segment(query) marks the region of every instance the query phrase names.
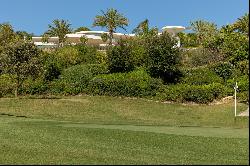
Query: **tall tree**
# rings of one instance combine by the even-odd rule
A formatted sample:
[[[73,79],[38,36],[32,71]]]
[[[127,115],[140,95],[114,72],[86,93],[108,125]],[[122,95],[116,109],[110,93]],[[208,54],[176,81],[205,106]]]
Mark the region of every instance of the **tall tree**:
[[[97,15],[95,18],[93,25],[95,28],[95,26],[106,27],[109,33],[109,45],[112,45],[113,33],[115,33],[115,32],[117,28],[121,28],[125,30],[127,30],[123,27],[128,25],[128,19],[121,14],[116,10],[112,8],[106,11],[106,13],[103,11],[101,11],[103,15]]]
[[[68,21],[61,19],[63,20],[56,19],[55,21],[54,19],[52,25],[48,25],[49,28],[47,32],[44,33],[50,36],[58,36],[59,40],[59,44],[62,45],[65,43],[66,39],[66,34],[71,33],[72,31],[71,27],[70,29],[71,24],[68,23]]]

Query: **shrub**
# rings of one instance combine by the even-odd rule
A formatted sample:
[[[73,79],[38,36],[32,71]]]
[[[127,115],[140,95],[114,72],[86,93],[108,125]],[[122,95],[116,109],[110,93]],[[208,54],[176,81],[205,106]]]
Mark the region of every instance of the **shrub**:
[[[231,63],[227,62],[220,62],[215,64],[214,64],[210,66],[211,70],[213,70],[216,74],[222,78],[223,78],[224,81],[228,79],[232,74],[233,70],[233,65]]]
[[[30,95],[38,94],[42,94],[47,93],[48,87],[48,83],[43,80],[44,79],[39,79],[33,80],[34,79],[29,79],[26,81],[25,81],[23,86],[20,90],[20,93],[23,94],[32,94]]]
[[[10,76],[7,74],[3,74],[1,75],[0,76],[0,96],[4,96],[8,94],[12,94],[15,88],[15,84],[14,83]]]
[[[225,96],[227,96],[228,91],[227,87],[223,86],[222,84],[216,83],[211,83],[213,84],[201,85],[194,85],[182,84],[170,85],[164,86],[161,90],[156,96],[162,100],[173,101],[181,102],[186,101],[191,101],[193,102],[205,104],[211,102],[215,99],[219,99]]]
[[[100,59],[98,58],[103,58],[101,54],[101,53],[98,52],[96,48],[90,46],[84,45],[77,45],[73,47],[78,50],[78,53],[77,64],[90,64],[101,63],[99,62],[103,60],[104,59]]]
[[[50,54],[46,53],[43,57],[43,68],[44,72],[43,73],[43,77],[44,81],[51,81],[55,79],[58,79],[60,74],[61,74],[62,70],[63,70],[64,62],[54,54]]]
[[[77,94],[83,92],[86,87],[87,87],[88,83],[95,75],[100,74],[108,73],[107,67],[105,65],[93,64],[90,64],[86,65],[77,65],[64,70],[61,75],[59,81],[60,82],[56,82],[53,84],[54,86],[59,84],[63,85],[63,88],[58,88],[62,90],[54,90],[58,92],[63,91],[66,93],[71,94]]]
[[[185,76],[181,79],[181,83],[185,84],[194,85],[199,85],[215,83],[223,83],[223,79],[220,77],[214,72],[208,68],[202,67],[198,67],[200,68],[196,68],[190,69],[185,71]]]
[[[166,101],[170,101],[183,102],[184,100],[183,96],[183,92],[184,92],[188,85],[184,84],[171,84],[169,85],[165,85],[161,87],[157,93],[156,98],[162,100]]]
[[[134,60],[132,54],[132,47],[131,42],[130,44],[128,40],[119,40],[117,45],[113,47],[110,47],[107,52],[107,59],[108,69],[109,69],[111,73],[122,72],[127,72],[132,71],[135,67]]]
[[[187,49],[183,50],[182,55],[184,58],[185,56],[185,61],[183,62],[185,66],[190,67],[197,67],[206,65],[215,63],[219,61],[223,60],[223,56],[215,52],[209,51],[208,49],[200,48],[195,48],[191,49]]]
[[[241,92],[245,91],[249,91],[249,79],[248,75],[244,75],[239,77],[238,77],[235,79],[231,79],[227,80],[227,85],[228,87],[233,89],[233,86],[234,88],[236,81],[238,86],[238,91]]]
[[[67,46],[60,48],[53,53],[53,55],[54,53],[57,57],[62,63],[63,68],[67,68],[78,64],[92,64],[99,63],[98,55],[100,59],[100,57],[99,53],[98,53],[96,48],[90,46],[84,45],[77,45],[75,46]]]
[[[244,92],[237,93],[237,97],[238,101],[242,102],[246,102],[249,103],[249,91],[242,91]]]
[[[145,48],[147,60],[146,64],[148,72],[149,72],[152,77],[159,78],[163,79],[165,83],[166,82],[170,83],[177,82],[180,77],[181,77],[181,73],[179,69],[180,62],[179,49],[176,45],[177,41],[168,34],[164,33],[159,36],[157,35],[146,39]]]
[[[125,96],[152,96],[156,94],[156,92],[162,84],[161,80],[151,78],[143,69],[139,69],[137,70],[132,72],[126,73],[118,73],[102,75],[99,75],[93,78],[90,82],[88,87],[88,91],[93,94],[106,95],[116,96],[120,95]]]
[[[59,49],[55,51],[55,55],[61,60],[64,68],[66,68],[70,66],[78,64],[79,62],[78,63],[79,54],[77,49],[71,46],[64,46],[66,47],[59,48]]]

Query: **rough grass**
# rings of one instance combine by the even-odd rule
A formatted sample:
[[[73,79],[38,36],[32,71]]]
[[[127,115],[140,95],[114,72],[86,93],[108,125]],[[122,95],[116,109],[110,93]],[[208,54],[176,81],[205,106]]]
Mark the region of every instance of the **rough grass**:
[[[0,98],[0,164],[223,164],[228,165],[249,163],[249,146],[248,117],[238,117],[234,122],[233,104],[210,105],[194,105],[186,106],[178,104],[166,104],[147,101],[140,99],[127,99],[99,96],[92,97],[86,96],[76,97],[65,97],[62,99],[32,99],[24,98],[20,99]],[[239,104],[239,112],[246,109],[247,105]]]
[[[152,101],[146,101],[142,99],[130,99],[102,96],[76,96],[74,97],[65,97],[61,99],[35,99],[23,98],[19,99],[9,98],[0,98],[0,114],[8,114],[18,116],[24,116],[32,118],[48,119],[52,119],[56,120],[100,124],[126,124],[149,125],[185,126],[201,126],[224,127],[239,127],[241,128],[248,127],[248,117],[237,117],[236,122],[234,120],[234,103],[214,105],[191,105],[169,104],[159,103]],[[247,109],[247,105],[239,103],[237,108],[239,113]]]

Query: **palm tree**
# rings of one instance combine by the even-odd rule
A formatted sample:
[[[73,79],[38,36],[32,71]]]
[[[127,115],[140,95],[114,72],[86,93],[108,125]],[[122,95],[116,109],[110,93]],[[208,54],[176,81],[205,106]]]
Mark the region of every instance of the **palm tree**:
[[[146,36],[150,34],[152,34],[150,35],[156,34],[158,33],[158,29],[156,28],[151,28],[150,30],[149,25],[149,21],[150,20],[146,19],[140,23],[139,24],[132,32],[133,33],[134,33],[140,36]]]
[[[116,30],[117,28],[121,28],[125,30],[127,30],[123,27],[128,25],[128,19],[123,16],[122,14],[118,13],[116,9],[110,8],[112,9],[108,9],[106,13],[103,11],[101,11],[103,15],[97,15],[95,18],[93,25],[94,27],[97,26],[106,27],[109,33],[109,45],[112,45],[113,34]]]
[[[70,27],[71,24],[68,23],[68,21],[56,19],[57,20],[53,20],[53,25],[48,25],[49,29],[45,34],[49,35],[50,36],[58,36],[59,40],[59,44],[64,44],[66,40],[66,35],[67,33],[71,33],[72,31],[72,29]]]
[[[147,34],[149,31],[149,23],[148,19],[146,19],[140,23],[139,24],[139,25],[131,32],[139,35],[143,34]]]

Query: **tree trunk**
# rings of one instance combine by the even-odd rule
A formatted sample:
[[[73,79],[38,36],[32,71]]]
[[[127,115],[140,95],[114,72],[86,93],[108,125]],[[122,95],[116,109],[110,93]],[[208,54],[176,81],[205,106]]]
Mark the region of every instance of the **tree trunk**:
[[[110,30],[109,33],[109,46],[112,46],[113,32],[113,30]]]

